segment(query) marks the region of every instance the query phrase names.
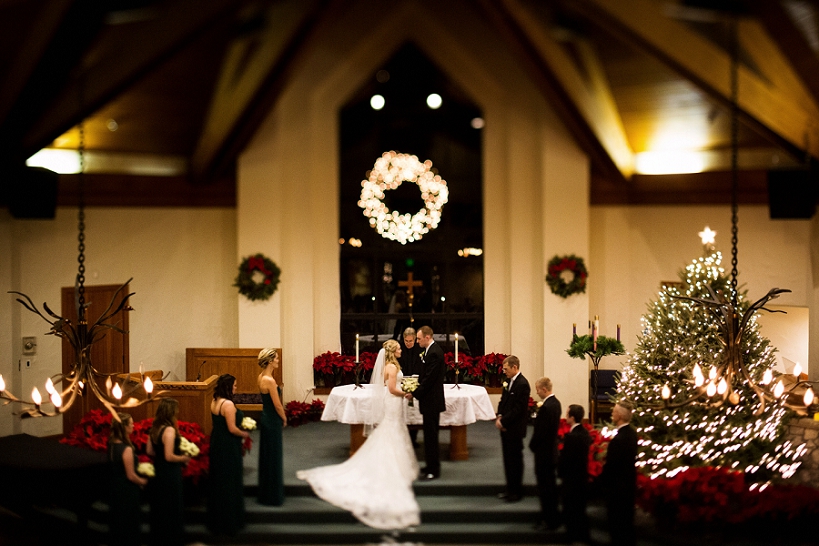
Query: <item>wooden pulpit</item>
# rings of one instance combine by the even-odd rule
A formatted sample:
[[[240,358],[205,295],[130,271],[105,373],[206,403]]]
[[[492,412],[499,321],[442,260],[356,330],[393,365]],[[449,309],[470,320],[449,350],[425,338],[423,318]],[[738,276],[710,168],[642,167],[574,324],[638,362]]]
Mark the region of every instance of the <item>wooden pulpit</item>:
[[[174,381],[161,381],[154,384],[154,392],[164,391],[161,397],[165,398],[169,397],[177,400],[179,404],[178,420],[198,423],[205,434],[210,435],[212,428],[212,421],[210,408],[216,383],[218,376],[213,375],[202,381],[186,381],[182,382]],[[140,406],[133,408],[128,408],[125,412],[130,414],[135,421],[154,417],[160,398],[156,398]]]

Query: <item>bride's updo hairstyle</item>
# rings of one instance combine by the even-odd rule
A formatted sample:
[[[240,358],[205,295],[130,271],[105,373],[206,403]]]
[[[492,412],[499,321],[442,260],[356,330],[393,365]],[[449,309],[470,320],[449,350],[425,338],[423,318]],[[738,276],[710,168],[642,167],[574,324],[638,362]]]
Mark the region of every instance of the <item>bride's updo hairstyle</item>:
[[[260,368],[266,368],[267,365],[275,359],[277,355],[277,351],[272,348],[266,348],[262,349],[258,356],[258,364]]]
[[[395,340],[391,339],[384,342],[383,347],[385,351],[385,364],[394,364],[400,372],[401,367],[395,355],[395,352],[400,349],[400,344]]]

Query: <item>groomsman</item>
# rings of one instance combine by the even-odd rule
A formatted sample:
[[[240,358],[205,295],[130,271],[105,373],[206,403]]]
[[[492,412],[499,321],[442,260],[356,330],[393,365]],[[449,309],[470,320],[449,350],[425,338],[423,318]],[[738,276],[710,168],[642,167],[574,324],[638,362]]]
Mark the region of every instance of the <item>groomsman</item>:
[[[509,356],[503,362],[502,369],[507,378],[504,385],[495,423],[496,428],[500,429],[504,469],[506,481],[506,491],[498,496],[507,502],[516,502],[522,499],[523,493],[522,483],[523,469],[523,440],[526,434],[528,422],[528,403],[530,395],[530,387],[528,382],[519,370],[519,359],[515,356]]]
[[[543,401],[538,411],[535,421],[533,434],[529,446],[535,456],[535,471],[537,482],[537,487],[541,508],[541,520],[535,527],[539,530],[555,530],[559,527],[558,494],[556,479],[556,471],[558,463],[558,431],[562,409],[559,401],[552,392],[554,386],[548,377],[542,377],[536,381],[536,392]]]
[[[571,429],[563,438],[563,448],[559,458],[558,473],[561,480],[561,489],[563,505],[563,512],[570,543],[589,543],[590,539],[588,519],[586,511],[589,479],[588,470],[589,449],[592,442],[590,434],[581,423],[584,415],[584,407],[573,403],[568,409],[566,420]]]
[[[600,477],[607,510],[607,516],[612,544],[619,546],[633,546],[636,540],[634,526],[636,491],[636,476],[637,436],[636,431],[630,424],[633,408],[629,402],[621,401],[614,406],[612,413],[612,422],[617,428],[616,434],[609,443],[602,473]]]
[[[424,351],[421,355],[423,366],[417,389],[411,394],[405,395],[408,399],[414,396],[420,402],[419,409],[423,419],[425,462],[426,466],[421,469],[419,478],[423,480],[430,480],[437,479],[440,475],[439,435],[440,413],[446,410],[443,384],[444,384],[445,369],[444,354],[442,348],[433,341],[433,330],[428,326],[422,326],[417,333],[417,342]]]
[[[401,355],[398,359],[404,377],[415,375],[421,376],[422,372],[422,367],[421,354],[423,349],[420,345],[416,343],[416,332],[414,328],[409,327],[403,331],[402,340],[399,341],[402,351]],[[417,447],[418,428],[412,428],[409,431],[413,447]]]

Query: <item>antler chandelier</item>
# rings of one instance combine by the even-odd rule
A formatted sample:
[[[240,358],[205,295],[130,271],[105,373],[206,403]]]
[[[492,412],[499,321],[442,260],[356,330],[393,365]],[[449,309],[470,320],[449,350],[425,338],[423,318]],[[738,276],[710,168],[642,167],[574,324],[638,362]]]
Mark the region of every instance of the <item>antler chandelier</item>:
[[[769,367],[760,378],[756,378],[748,371],[741,348],[743,339],[755,314],[759,311],[780,312],[785,311],[766,309],[765,304],[783,294],[791,291],[787,289],[773,288],[763,297],[751,304],[742,314],[738,303],[737,276],[738,217],[738,84],[737,25],[736,16],[732,16],[729,22],[730,28],[731,62],[730,68],[731,98],[731,162],[732,185],[731,189],[732,263],[730,290],[731,298],[707,285],[711,298],[697,298],[668,293],[671,298],[686,300],[707,307],[719,326],[721,343],[723,350],[719,363],[711,367],[706,378],[699,364],[695,363],[692,369],[693,380],[687,380],[693,388],[685,393],[677,393],[677,401],[672,401],[672,392],[667,384],[662,389],[663,407],[676,408],[694,404],[710,407],[718,407],[726,403],[736,405],[740,403],[739,384],[744,383],[752,389],[760,403],[754,414],[758,416],[764,412],[767,403],[780,404],[803,415],[816,398],[810,382],[800,379],[801,369],[798,364],[792,372],[796,379],[787,387],[785,377],[780,377],[774,384],[772,371]],[[804,389],[804,394],[798,402],[790,395],[797,394],[799,389]]]
[[[128,333],[109,320],[120,312],[134,310],[127,302],[134,293],[123,295],[123,290],[131,279],[117,290],[107,308],[96,321],[89,325],[86,319],[86,310],[90,304],[85,302],[85,253],[85,208],[83,188],[84,154],[84,130],[80,123],[78,148],[80,164],[79,178],[78,247],[78,272],[75,285],[75,300],[77,323],[73,324],[70,319],[57,315],[43,302],[44,315],[26,294],[15,291],[8,292],[22,296],[16,299],[28,310],[38,315],[52,326],[46,335],[54,335],[67,341],[73,349],[74,362],[68,374],[57,374],[46,379],[45,389],[54,411],[43,410],[43,397],[37,387],[32,388],[30,400],[20,399],[8,390],[1,374],[0,377],[0,399],[5,400],[3,406],[13,402],[25,407],[18,413],[23,417],[56,416],[67,411],[79,397],[91,393],[118,419],[116,409],[136,407],[165,392],[153,393],[153,384],[150,377],[145,376],[140,365],[140,382],[119,381],[115,378],[120,373],[101,373],[91,364],[90,350],[93,343],[101,338],[106,330]],[[143,389],[146,397],[141,400],[132,396],[139,389]],[[61,391],[56,385],[65,385]]]

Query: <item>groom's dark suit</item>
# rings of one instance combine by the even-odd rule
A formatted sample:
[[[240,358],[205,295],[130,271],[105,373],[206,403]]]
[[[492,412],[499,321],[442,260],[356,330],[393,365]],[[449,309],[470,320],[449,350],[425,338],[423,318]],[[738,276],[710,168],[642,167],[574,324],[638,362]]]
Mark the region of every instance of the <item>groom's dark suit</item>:
[[[522,484],[523,470],[523,440],[527,432],[528,418],[528,403],[530,395],[530,386],[527,380],[522,374],[518,374],[509,386],[509,379],[503,389],[497,412],[501,417],[501,425],[505,430],[501,431],[502,453],[507,487],[506,494],[510,497],[521,497],[523,492]]]
[[[419,410],[423,417],[423,423],[425,458],[426,467],[423,473],[430,474],[436,477],[440,476],[439,433],[440,413],[446,410],[443,385],[445,373],[444,353],[441,347],[436,343],[432,342],[426,349],[426,354],[421,353],[423,368],[419,381],[419,385],[412,395],[420,401]]]

